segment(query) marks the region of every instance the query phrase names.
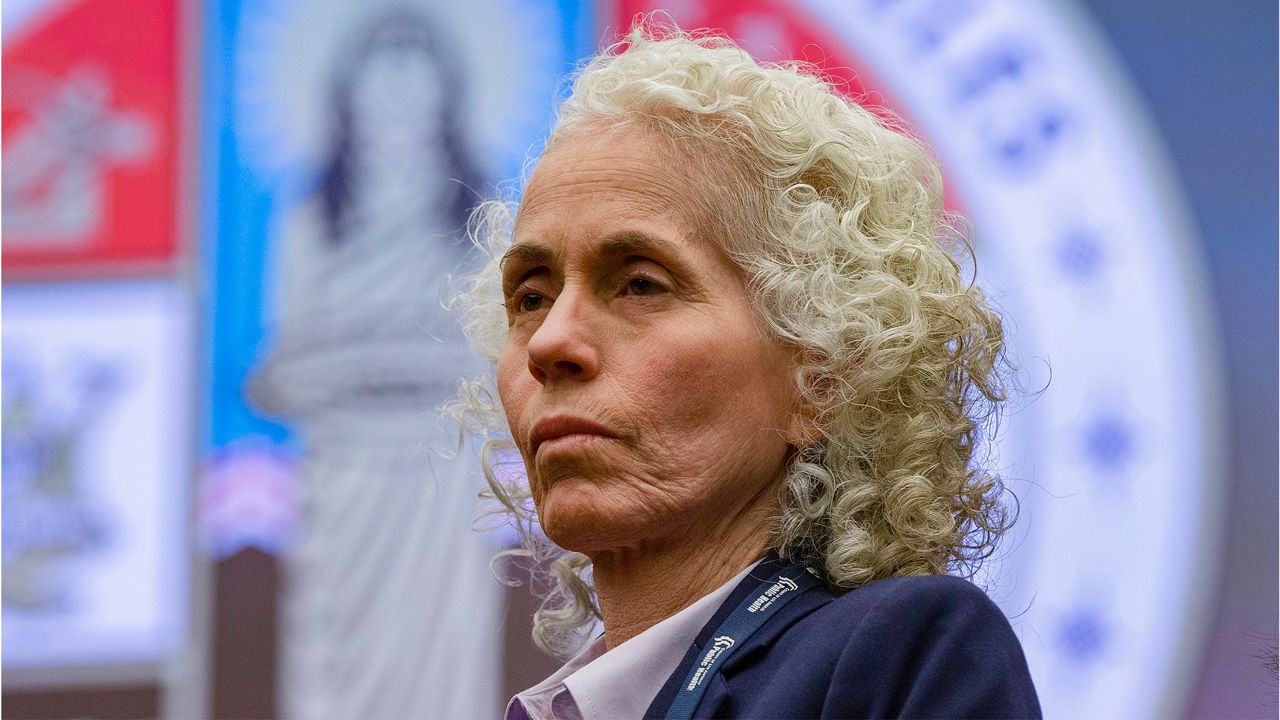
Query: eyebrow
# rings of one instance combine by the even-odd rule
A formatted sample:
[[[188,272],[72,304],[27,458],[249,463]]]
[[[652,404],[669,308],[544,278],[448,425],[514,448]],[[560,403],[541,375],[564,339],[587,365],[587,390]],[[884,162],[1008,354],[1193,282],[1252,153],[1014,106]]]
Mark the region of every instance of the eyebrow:
[[[606,237],[599,247],[598,254],[602,256],[615,256],[632,254],[643,251],[659,250],[666,255],[677,257],[678,245],[673,241],[638,230],[623,230]]]
[[[673,241],[641,231],[626,229],[608,235],[592,253],[597,257],[614,257],[632,254],[639,252],[657,250],[672,258],[678,258],[678,245]],[[504,269],[510,261],[516,261],[523,265],[544,264],[552,260],[556,253],[548,246],[539,242],[518,242],[510,247],[502,256],[499,266]]]
[[[523,265],[545,264],[555,255],[549,246],[539,243],[521,242],[512,245],[503,255],[499,262],[499,267],[504,270],[510,261],[518,261]]]

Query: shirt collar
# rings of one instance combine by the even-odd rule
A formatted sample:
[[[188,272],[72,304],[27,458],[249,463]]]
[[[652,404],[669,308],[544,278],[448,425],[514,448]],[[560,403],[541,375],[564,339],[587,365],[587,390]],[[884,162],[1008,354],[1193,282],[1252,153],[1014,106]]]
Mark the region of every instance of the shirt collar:
[[[737,585],[759,563],[754,563],[719,587],[687,607],[607,652],[603,635],[598,635],[576,656],[546,680],[512,698],[507,708],[506,719],[513,720],[521,717],[513,707],[520,704],[530,720],[598,720],[623,717],[641,717],[673,671],[677,668],[698,632]]]
[[[606,652],[606,645],[602,634],[591,640],[580,652],[545,680],[511,698],[504,714],[505,720],[577,720],[581,717],[570,693],[565,686],[565,680]]]

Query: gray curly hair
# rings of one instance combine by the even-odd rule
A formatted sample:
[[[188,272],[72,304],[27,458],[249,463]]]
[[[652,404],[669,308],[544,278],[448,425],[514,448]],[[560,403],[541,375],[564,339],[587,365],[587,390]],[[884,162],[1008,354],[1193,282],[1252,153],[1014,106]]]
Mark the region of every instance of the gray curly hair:
[[[588,129],[632,125],[712,159],[708,168],[725,187],[700,214],[715,226],[703,228],[741,268],[763,323],[778,340],[802,348],[803,362],[795,382],[817,413],[821,441],[796,453],[789,464],[772,533],[773,548],[820,571],[833,590],[848,590],[882,577],[975,570],[1010,523],[1000,480],[976,466],[984,428],[1005,397],[1002,323],[978,287],[965,281],[954,252],[971,254],[958,218],[944,211],[941,173],[928,151],[908,133],[838,94],[816,71],[797,63],[760,64],[724,37],[694,35],[641,20],[625,38],[580,69],[546,149]],[[524,539],[518,554],[549,563],[553,577],[534,621],[534,640],[542,647],[562,657],[581,641],[581,632],[598,616],[587,557],[553,547],[539,532],[527,485],[520,473],[503,472],[503,447],[513,447],[491,374],[463,383],[459,396],[443,409],[465,429],[488,438],[485,463],[490,490]],[[517,206],[492,200],[477,208],[469,230],[489,260],[457,299],[466,333],[481,353],[496,363],[508,332],[498,265],[511,240]]]

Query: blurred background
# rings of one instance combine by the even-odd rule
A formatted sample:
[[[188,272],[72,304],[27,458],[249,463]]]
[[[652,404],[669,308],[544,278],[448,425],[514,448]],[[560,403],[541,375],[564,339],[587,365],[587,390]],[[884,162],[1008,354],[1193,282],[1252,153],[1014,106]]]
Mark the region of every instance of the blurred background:
[[[1004,419],[991,459],[1021,501],[1022,517],[1003,550],[978,579],[1012,617],[1049,717],[1275,717],[1277,710],[1277,5],[1269,0],[1126,2],[1099,0],[683,0],[662,5],[635,0],[216,0],[5,0],[3,7],[3,319],[3,714],[7,717],[497,717],[507,698],[557,667],[527,640],[534,596],[493,578],[528,576],[489,557],[514,541],[511,530],[480,520],[478,453],[438,423],[432,410],[452,395],[460,377],[482,371],[442,308],[453,280],[477,262],[459,230],[478,198],[517,194],[523,164],[543,140],[574,65],[612,40],[636,13],[662,7],[684,28],[719,28],[763,59],[815,62],[855,99],[902,115],[936,150],[949,180],[949,204],[971,217],[980,277],[1008,318],[1024,393]]]

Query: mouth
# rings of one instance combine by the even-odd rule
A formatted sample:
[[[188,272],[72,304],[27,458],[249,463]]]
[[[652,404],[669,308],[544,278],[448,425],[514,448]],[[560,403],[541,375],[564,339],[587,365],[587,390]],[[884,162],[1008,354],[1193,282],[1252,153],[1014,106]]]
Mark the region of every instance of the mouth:
[[[531,454],[536,455],[544,444],[550,447],[617,437],[614,433],[605,426],[588,419],[565,415],[553,415],[538,420],[532,427],[529,438]]]

